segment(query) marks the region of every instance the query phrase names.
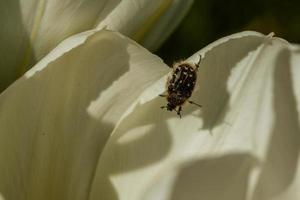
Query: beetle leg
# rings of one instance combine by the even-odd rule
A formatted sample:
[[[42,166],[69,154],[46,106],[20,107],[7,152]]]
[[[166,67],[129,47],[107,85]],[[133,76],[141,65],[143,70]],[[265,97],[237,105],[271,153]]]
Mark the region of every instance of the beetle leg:
[[[199,107],[201,107],[203,106],[199,104],[189,100],[187,101],[191,104],[193,104]]]
[[[196,69],[197,71],[199,67],[202,59],[202,57],[199,53],[199,59],[198,63],[194,64],[196,65]]]
[[[163,109],[168,107],[167,106],[162,106],[159,108]]]
[[[178,114],[181,119],[181,114],[182,108],[180,105],[177,112],[176,110],[177,114],[177,116]]]

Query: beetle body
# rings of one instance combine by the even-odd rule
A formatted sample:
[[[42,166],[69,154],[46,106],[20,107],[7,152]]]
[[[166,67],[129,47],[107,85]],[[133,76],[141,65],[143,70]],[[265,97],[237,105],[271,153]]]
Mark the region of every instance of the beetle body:
[[[176,67],[173,71],[172,75],[168,81],[167,84],[167,94],[168,92],[167,99],[169,105],[170,103],[170,107],[174,109],[178,106],[180,106],[185,103],[186,100],[191,96],[194,89],[197,77],[197,71],[190,65],[184,63]]]
[[[174,65],[173,70],[168,80],[166,85],[167,93],[166,95],[159,95],[165,97],[166,97],[167,101],[168,102],[166,106],[162,106],[161,108],[165,108],[169,111],[171,111],[175,110],[180,117],[181,117],[181,106],[187,101],[190,103],[197,105],[200,107],[202,106],[200,105],[188,100],[191,96],[195,86],[197,79],[197,73],[200,61],[201,61],[201,56],[200,59],[198,63],[196,64],[190,64],[185,62],[177,64]]]

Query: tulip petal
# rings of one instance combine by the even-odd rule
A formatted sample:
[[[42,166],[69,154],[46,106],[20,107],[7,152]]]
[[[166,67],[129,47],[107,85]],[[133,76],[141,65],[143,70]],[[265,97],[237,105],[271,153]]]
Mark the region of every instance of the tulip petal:
[[[172,1],[168,0],[161,1],[157,0],[138,0],[134,1],[130,0],[77,0],[67,1],[53,0],[49,1],[41,0],[22,0],[19,2],[13,1],[0,5],[2,28],[0,34],[1,44],[0,53],[1,57],[0,62],[0,92],[4,90],[8,85],[24,73],[58,44],[62,40],[74,34],[84,31],[96,29],[99,30],[105,27],[111,30],[118,31],[134,39],[140,43],[145,45],[153,50],[159,46],[174,29],[181,20],[191,4],[192,0],[185,1],[181,0]],[[172,16],[176,16],[175,21]],[[152,32],[150,32],[154,29],[158,29]],[[168,22],[172,19],[172,23]]]
[[[300,48],[289,44],[284,40],[263,35],[253,32],[242,32],[219,40],[192,56],[188,61],[196,63],[202,54],[203,59],[200,65],[197,87],[191,99],[203,105],[201,109],[192,105],[183,106],[183,118],[179,119],[175,112],[161,111],[159,107],[166,104],[165,100],[154,95],[157,86],[149,87],[145,100],[141,95],[140,102],[131,113],[120,122],[109,139],[100,158],[92,188],[90,199],[137,199],[170,199],[174,200],[189,199],[223,199],[227,200],[258,199],[299,199],[299,170],[300,128],[299,124],[300,100],[299,78]]]
[[[139,95],[154,82],[160,79],[168,70],[159,57],[154,56],[134,42],[115,32],[102,30],[83,33],[72,37],[63,42],[33,68],[1,94],[0,99],[0,194],[6,199],[28,199],[32,200],[51,199],[87,199],[98,159],[106,142],[115,126],[122,117],[135,102]],[[157,92],[163,91],[164,86],[160,86]]]
[[[49,1],[41,0],[23,0],[19,1],[14,1],[4,2],[0,4],[0,18],[2,27],[0,33],[1,44],[0,53],[1,57],[0,70],[0,92],[8,86],[12,82],[25,72],[43,57],[61,41],[71,35],[79,32],[93,28],[95,21],[101,10],[107,1],[81,0],[66,1],[54,0]],[[109,1],[114,3],[117,1]]]
[[[138,0],[134,1],[128,0],[124,0],[108,15],[104,17],[101,15],[99,19],[99,23],[98,28],[106,27],[112,30],[118,30],[122,33],[129,36],[143,45],[152,50],[156,50],[177,26],[193,3],[193,0],[163,0],[165,1],[157,0],[148,1],[142,0]],[[107,4],[106,8],[109,10],[111,6]],[[103,13],[108,13],[105,8]]]
[[[193,0],[173,0],[172,3],[166,11],[166,12],[162,14],[158,21],[154,26],[154,27],[150,29],[146,36],[140,43],[148,49],[152,50],[157,50],[174,30],[184,18],[186,13],[188,12],[193,3]]]

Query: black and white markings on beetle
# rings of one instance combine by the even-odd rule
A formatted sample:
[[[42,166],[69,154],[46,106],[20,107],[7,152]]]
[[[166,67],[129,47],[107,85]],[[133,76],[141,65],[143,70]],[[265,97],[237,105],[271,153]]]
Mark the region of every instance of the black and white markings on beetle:
[[[168,102],[166,106],[161,106],[162,109],[168,109],[166,110],[171,111],[175,110],[181,119],[182,104],[183,105],[186,101],[199,107],[201,107],[201,105],[189,100],[191,96],[195,86],[197,79],[197,73],[201,60],[201,55],[199,55],[199,60],[198,62],[193,64],[185,62],[182,62],[178,64],[175,63],[172,68],[173,68],[173,70],[170,77],[168,78],[166,86],[167,89],[166,94],[162,94],[158,96],[165,97],[166,97],[167,102]]]

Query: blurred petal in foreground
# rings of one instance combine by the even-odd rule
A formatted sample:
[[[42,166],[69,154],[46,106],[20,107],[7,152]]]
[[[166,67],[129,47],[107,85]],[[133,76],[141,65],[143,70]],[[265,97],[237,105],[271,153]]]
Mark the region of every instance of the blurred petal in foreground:
[[[111,6],[106,6],[100,17],[100,21],[97,27],[100,28],[107,27],[108,29],[120,31],[123,34],[127,35],[140,43],[144,46],[151,50],[157,49],[171,33],[181,21],[192,4],[194,0],[148,0],[150,1],[141,0],[137,1],[125,0],[126,1],[121,1],[119,5],[109,14],[105,17],[102,16],[107,13],[106,8],[109,10]]]
[[[174,29],[181,20],[193,1],[191,0],[166,0],[162,1],[158,0],[139,0],[135,1],[129,0],[75,0],[69,1],[53,0],[47,1],[25,0],[19,1],[7,1],[0,2],[0,21],[2,26],[0,33],[0,92],[47,54],[62,40],[72,35],[83,31],[107,27],[111,30],[118,31],[130,37],[152,49],[157,48]]]

